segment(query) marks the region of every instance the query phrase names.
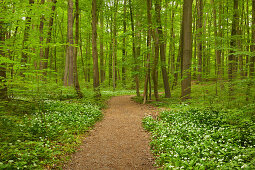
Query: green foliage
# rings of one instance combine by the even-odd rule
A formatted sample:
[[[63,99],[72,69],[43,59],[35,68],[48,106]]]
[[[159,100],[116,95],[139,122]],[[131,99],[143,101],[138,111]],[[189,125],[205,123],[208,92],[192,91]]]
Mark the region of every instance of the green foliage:
[[[255,106],[253,104],[238,111],[232,111],[212,109],[205,108],[201,109],[186,107],[183,108],[178,111],[168,111],[162,112],[156,121],[152,117],[148,117],[143,120],[143,124],[146,130],[152,131],[152,139],[151,146],[155,155],[157,155],[157,163],[165,169],[213,169],[237,169],[241,168],[248,169],[255,169],[255,127],[254,116],[244,118],[245,113],[255,110]]]
[[[86,131],[97,121],[102,117],[102,115],[98,107],[90,104],[84,104],[76,102],[45,100],[42,104],[34,113],[30,113],[31,109],[26,110],[30,114],[16,113],[16,115],[8,115],[7,113],[1,116],[0,123],[1,144],[0,151],[0,169],[43,169],[43,166],[55,167],[61,159],[61,155],[72,152],[74,147],[79,140],[79,134]],[[19,111],[25,110],[22,108],[15,111]],[[32,107],[33,103],[30,103],[30,108]]]

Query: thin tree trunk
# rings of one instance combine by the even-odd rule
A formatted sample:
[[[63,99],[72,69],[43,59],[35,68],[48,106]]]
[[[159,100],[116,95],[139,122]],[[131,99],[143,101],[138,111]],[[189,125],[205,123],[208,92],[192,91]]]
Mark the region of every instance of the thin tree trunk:
[[[73,0],[68,0],[68,28],[67,32],[68,38],[68,52],[67,54],[69,59],[68,80],[68,85],[71,86],[74,84],[74,52],[73,31],[73,25],[74,21],[73,12]]]
[[[148,92],[148,86],[150,75],[150,65],[151,51],[150,53],[151,45],[151,28],[152,24],[151,13],[151,7],[152,5],[151,0],[147,0],[147,17],[148,23],[147,40],[147,49],[148,53],[147,51],[146,67],[146,74],[144,88],[143,100],[143,104],[145,104],[147,100]]]
[[[130,12],[131,20],[132,36],[132,41],[133,39],[132,46],[133,46],[132,49],[134,61],[135,66],[134,67],[135,74],[134,77],[136,85],[136,94],[139,98],[140,94],[139,89],[139,79],[137,71],[138,71],[138,66],[136,53],[135,44],[135,40],[134,31],[135,33],[134,26],[133,13],[131,0],[129,0]]]
[[[54,18],[56,7],[57,0],[52,0],[53,3],[51,15],[49,21],[49,28],[46,41],[46,45],[47,45],[45,49],[45,54],[44,59],[45,61],[43,63],[43,69],[48,69],[46,68],[48,68],[48,64],[49,54],[50,48],[49,44],[51,43],[52,36],[52,32],[53,28]],[[47,71],[46,73],[46,70],[44,71],[44,75],[46,75]]]
[[[23,77],[25,77],[24,73],[24,69],[26,66],[28,58],[28,53],[25,51],[28,50],[28,46],[27,42],[29,37],[29,33],[31,24],[31,17],[29,15],[31,15],[32,8],[31,10],[33,3],[34,5],[34,0],[29,0],[29,4],[31,8],[30,7],[29,13],[27,17],[26,16],[25,25],[24,34],[23,38],[22,47],[22,55],[21,62],[23,66],[22,65],[23,69],[22,67],[20,74]]]
[[[252,43],[255,44],[255,0],[252,0]],[[250,74],[249,73],[250,77],[250,78],[254,78],[255,75],[254,70],[255,60],[255,56],[253,56],[255,55],[251,56],[250,61],[250,72],[249,70]],[[252,45],[251,48],[251,52],[255,52],[255,45]]]
[[[40,19],[40,24],[39,28],[40,36],[40,46],[41,44],[40,49],[40,60],[41,58],[40,65],[40,70],[44,69],[43,68],[43,64],[42,60],[44,59],[44,52],[43,43],[44,39],[43,34],[44,25],[44,21],[45,19],[43,14]],[[41,0],[41,6],[43,6],[45,2],[45,0]]]
[[[182,77],[182,71],[183,73],[182,69],[183,71],[182,65],[183,49],[183,34],[184,30],[183,26],[184,24],[183,13],[182,16],[181,25],[180,36],[179,49],[179,53],[177,59],[176,66],[175,66],[176,68],[175,69],[176,71],[174,75],[174,81],[173,86],[177,86],[178,80],[178,76]],[[180,69],[180,74],[179,72]]]
[[[81,97],[82,99],[83,95],[80,88],[78,76],[77,63],[78,52],[79,40],[79,0],[76,0],[75,3],[76,8],[75,15],[76,21],[75,26],[76,24],[75,37],[75,43],[76,45],[74,51],[74,86],[77,94],[80,99]]]
[[[101,96],[100,91],[99,73],[98,64],[98,59],[97,42],[97,4],[96,0],[92,0],[92,46],[93,64],[93,85],[96,99],[97,98]]]
[[[6,100],[8,98],[7,91],[7,87],[5,83],[6,83],[6,65],[5,63],[1,63],[0,66],[0,100]],[[3,44],[4,46],[5,39],[5,35],[6,31],[5,31],[6,29],[4,28],[5,26],[4,22],[1,19],[0,24],[0,56],[3,56],[4,58],[5,54],[2,48]]]
[[[191,90],[191,68],[192,50],[192,4],[193,0],[184,0],[183,15],[184,24],[183,26],[184,30],[183,35],[184,40],[183,43],[183,71],[182,90],[181,96],[182,100],[185,100],[190,98]]]
[[[113,36],[113,52],[112,65],[113,81],[113,90],[115,90],[117,83],[117,69],[116,64],[117,66],[117,12],[118,4],[118,0],[115,0],[114,3],[115,12],[114,13],[114,21]]]
[[[197,33],[198,31],[197,38],[197,50],[198,66],[198,72],[197,76],[198,81],[202,81],[202,53],[203,49],[202,42],[203,24],[203,0],[197,0],[197,16],[198,18],[197,23],[198,21],[197,28]]]
[[[123,42],[122,57],[122,81],[123,87],[126,87],[126,69],[125,64],[127,52],[126,51],[126,37],[124,36],[123,38]],[[126,32],[126,28],[127,30],[126,25],[127,25],[126,22],[126,0],[124,0],[124,12],[123,16],[124,14],[123,19],[123,33],[125,34]]]
[[[104,69],[105,71],[104,66],[104,43],[103,45],[104,39],[104,20],[103,11],[101,8],[100,17],[100,30],[101,28],[100,32],[101,30],[100,39],[100,75],[101,83],[103,83],[105,79],[104,74],[105,76]]]
[[[157,0],[155,4],[156,16],[157,30],[159,38],[160,54],[161,64],[162,74],[164,86],[165,92],[165,96],[166,98],[170,98],[171,97],[170,88],[169,84],[167,71],[166,68],[166,59],[165,44],[163,32],[161,24],[161,19],[160,15],[161,7],[161,0]]]
[[[232,29],[231,36],[232,36],[230,44],[231,48],[229,57],[228,58],[228,77],[230,84],[229,83],[229,88],[230,90],[229,95],[232,96],[233,90],[233,82],[232,82],[236,75],[236,56],[232,53],[236,52],[232,49],[236,48],[236,38],[238,25],[238,0],[233,0],[234,2],[234,13],[232,23]]]

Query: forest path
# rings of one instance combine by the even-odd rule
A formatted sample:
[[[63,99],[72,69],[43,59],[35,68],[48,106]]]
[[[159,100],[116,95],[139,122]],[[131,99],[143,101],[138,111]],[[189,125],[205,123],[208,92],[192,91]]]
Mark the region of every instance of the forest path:
[[[91,131],[89,136],[85,138],[79,150],[74,154],[69,162],[63,169],[81,170],[112,169],[142,169],[146,170],[157,169],[153,166],[154,160],[150,150],[149,144],[150,136],[142,127],[142,119],[146,115],[158,113],[156,109],[148,105],[142,105],[131,101],[131,96],[118,96],[111,99],[108,104],[108,108],[103,111],[104,115],[104,119],[96,124],[95,128]]]

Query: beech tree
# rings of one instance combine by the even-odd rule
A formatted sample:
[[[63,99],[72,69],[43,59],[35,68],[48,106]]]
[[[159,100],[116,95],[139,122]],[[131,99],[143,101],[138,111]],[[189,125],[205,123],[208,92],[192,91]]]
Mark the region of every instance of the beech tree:
[[[97,98],[101,96],[99,85],[100,85],[99,78],[98,58],[97,43],[97,2],[96,0],[92,0],[92,47],[93,65],[93,85],[95,93],[95,97],[97,97]]]
[[[192,48],[192,4],[193,0],[184,0],[183,11],[183,71],[182,90],[181,96],[182,100],[184,100],[189,99],[191,94],[191,68]]]

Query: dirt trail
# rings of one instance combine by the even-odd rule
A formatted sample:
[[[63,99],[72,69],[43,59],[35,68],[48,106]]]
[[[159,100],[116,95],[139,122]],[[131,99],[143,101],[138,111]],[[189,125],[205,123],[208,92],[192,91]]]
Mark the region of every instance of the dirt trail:
[[[96,124],[95,128],[91,132],[89,136],[85,138],[85,139],[79,150],[74,154],[69,162],[63,169],[77,170],[82,169],[82,170],[111,169],[142,169],[146,170],[157,169],[153,166],[154,162],[153,157],[150,151],[149,142],[149,135],[142,127],[142,118],[146,115],[157,112],[154,108],[147,106],[138,104],[132,101],[131,100],[131,96],[120,96],[118,97],[114,97],[110,100],[108,109],[104,110],[104,119],[100,122]]]

